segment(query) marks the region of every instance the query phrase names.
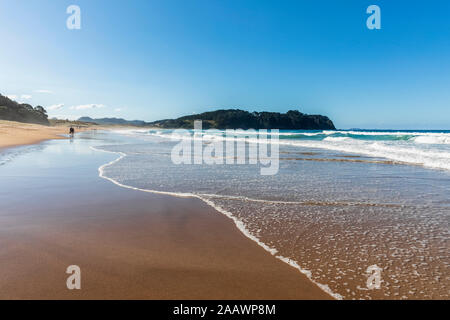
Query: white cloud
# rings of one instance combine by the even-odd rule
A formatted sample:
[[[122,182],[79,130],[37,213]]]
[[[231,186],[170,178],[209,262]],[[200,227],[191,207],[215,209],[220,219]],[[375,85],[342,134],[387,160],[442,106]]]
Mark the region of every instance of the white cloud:
[[[7,95],[5,96],[12,100],[16,100],[17,99],[17,95]]]
[[[117,108],[113,110],[116,112],[119,112],[123,110],[121,108]]]
[[[32,96],[27,94],[22,94],[20,98],[24,100],[28,100],[32,98]]]
[[[58,110],[64,107],[64,104],[56,104],[54,105],[49,106],[48,105],[47,110],[51,111],[56,110]]]
[[[70,107],[70,109],[75,110],[83,110],[92,109],[105,108],[106,106],[102,104],[84,104],[86,105],[82,105],[74,106]]]
[[[34,90],[34,92],[39,93],[53,94],[53,91],[49,90],[42,89],[40,90]]]

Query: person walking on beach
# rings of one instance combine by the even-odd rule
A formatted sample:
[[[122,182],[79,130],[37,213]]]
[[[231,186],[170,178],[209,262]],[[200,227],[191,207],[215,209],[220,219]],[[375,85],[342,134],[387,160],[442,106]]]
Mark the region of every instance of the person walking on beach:
[[[72,127],[70,127],[69,132],[70,136],[73,137],[75,132],[74,128]]]

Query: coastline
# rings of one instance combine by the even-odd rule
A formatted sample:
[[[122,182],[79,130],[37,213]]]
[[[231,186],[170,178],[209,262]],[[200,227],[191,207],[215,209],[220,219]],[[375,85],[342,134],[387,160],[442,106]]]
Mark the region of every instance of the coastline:
[[[0,120],[0,150],[17,146],[37,144],[45,140],[60,139],[66,139],[69,137],[63,136],[68,134],[68,129],[71,125],[64,125],[48,126],[36,124],[18,122],[12,121]],[[93,127],[85,127],[76,130],[80,132],[94,129]],[[100,129],[96,125],[95,129],[96,129]]]
[[[120,136],[127,136],[126,144],[99,146],[101,150],[116,154],[113,159],[100,167],[99,174],[119,186],[150,193],[199,198],[233,220],[240,231],[277,258],[297,268],[325,291],[339,299],[439,299],[447,296],[446,282],[438,280],[445,276],[447,231],[445,227],[448,221],[447,199],[441,190],[448,189],[448,174],[422,167],[393,163],[383,163],[382,159],[333,151],[295,146],[283,146],[280,159],[282,169],[275,179],[256,176],[250,167],[178,166],[167,160],[175,143],[168,143],[161,131],[146,132],[135,131],[120,132]],[[408,133],[402,138],[388,136],[378,137],[379,133],[365,132],[360,136],[345,137],[345,143],[359,145],[368,144],[397,147],[419,148],[423,137],[437,139],[445,137],[422,133],[412,136]],[[285,135],[298,135],[306,141],[311,134],[313,141],[324,140],[327,146],[330,139],[339,146],[345,132],[334,134],[315,132],[286,132]],[[383,286],[378,290],[370,290],[367,286],[367,268],[374,265],[383,268]],[[302,162],[294,156],[300,152],[313,156],[316,161]],[[341,162],[341,158],[359,160],[351,162]],[[433,196],[423,198],[424,193]]]
[[[99,177],[111,182],[116,185],[123,188],[141,192],[163,195],[179,198],[185,198],[198,199],[210,207],[217,212],[222,214],[231,220],[232,220],[235,226],[241,233],[243,235],[255,243],[269,253],[275,258],[298,270],[302,275],[307,277],[309,281],[310,281],[331,297],[338,300],[342,300],[344,298],[339,294],[334,292],[326,285],[317,282],[312,279],[310,271],[302,268],[297,262],[289,258],[280,255],[276,249],[269,246],[256,237],[252,235],[243,222],[237,218],[231,213],[224,209],[216,205],[211,201],[199,195],[191,193],[178,193],[144,189],[126,185],[104,175],[104,169],[109,166],[122,160],[126,155],[121,152],[115,152],[107,151],[91,147],[92,149],[100,152],[104,152],[118,154],[119,157],[99,167]]]
[[[61,180],[43,179],[33,181],[34,187],[27,196],[31,200],[40,201],[40,205],[32,208],[25,203],[16,206],[12,203],[2,209],[0,239],[5,245],[0,252],[2,274],[0,278],[0,286],[5,289],[0,294],[3,299],[192,299],[332,299],[328,295],[295,268],[277,259],[243,234],[230,219],[198,199],[183,199],[165,195],[145,193],[124,189],[98,177],[97,169],[109,161],[102,160],[97,167],[89,166],[89,176],[81,175],[74,168],[65,173],[69,178],[73,175],[69,189]],[[65,268],[75,262],[81,266],[85,276],[83,290],[76,292],[65,289]],[[43,203],[41,193],[57,197],[62,201]],[[16,195],[12,187],[4,196]],[[60,144],[56,139],[47,144]]]
[[[42,125],[0,120],[0,150],[3,149],[23,145],[29,145],[52,139],[65,139],[61,135],[67,132],[66,128],[58,127],[47,127]]]

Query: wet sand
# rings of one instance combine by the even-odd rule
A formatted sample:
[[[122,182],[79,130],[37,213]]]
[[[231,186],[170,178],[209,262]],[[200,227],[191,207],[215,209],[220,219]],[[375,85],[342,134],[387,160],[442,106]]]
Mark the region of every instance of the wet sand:
[[[197,199],[185,199],[124,189],[98,177],[96,165],[73,164],[56,174],[48,174],[53,168],[35,169],[35,176],[22,171],[17,167],[6,173],[3,166],[0,181],[0,299],[327,299],[331,298],[297,270],[275,258],[241,233],[231,220]],[[81,290],[67,290],[65,269],[70,265],[78,265],[81,269]]]

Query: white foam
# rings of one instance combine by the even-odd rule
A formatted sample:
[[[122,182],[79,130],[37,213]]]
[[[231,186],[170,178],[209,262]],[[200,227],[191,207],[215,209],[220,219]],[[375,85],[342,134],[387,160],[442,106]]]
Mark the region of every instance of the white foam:
[[[450,144],[450,136],[429,135],[423,135],[425,136],[418,136],[413,138],[413,139],[416,143],[431,144]]]
[[[323,140],[326,141],[346,141],[352,139],[348,137],[327,137]]]
[[[431,149],[433,150],[420,149],[412,145],[391,144],[384,142],[378,142],[349,139],[341,141],[293,141],[280,141],[281,144],[303,147],[317,148],[364,155],[392,160],[408,164],[420,165],[426,167],[437,169],[450,170],[450,151]]]
[[[213,140],[226,141],[226,140],[241,141],[245,141],[251,143],[275,143],[292,146],[324,149],[386,159],[407,164],[419,165],[433,169],[450,170],[450,133],[422,132],[385,132],[339,131],[303,132],[280,132],[279,135],[302,135],[306,136],[327,135],[323,140],[291,139],[282,139],[277,142],[272,139],[264,140],[258,140],[254,132],[248,132],[241,130],[236,132],[246,134],[250,137],[224,137],[225,130],[219,130],[217,135],[211,134],[207,131],[202,132],[208,133],[203,137],[204,141]],[[173,140],[192,139],[197,140],[203,138],[198,136],[194,137],[183,135],[174,135],[170,129],[165,131],[149,132],[146,134],[163,138],[168,138]],[[367,136],[398,136],[400,140],[368,140],[345,136],[331,136],[334,134],[349,134]]]
[[[285,257],[279,256],[277,256],[277,258],[286,263],[297,269],[302,273],[310,280],[318,286],[324,291],[333,297],[338,300],[343,300],[343,296],[337,293],[335,293],[330,289],[328,285],[318,283],[318,282],[314,281],[312,277],[312,273],[309,270],[303,269],[299,266],[297,262],[291,259]]]
[[[139,129],[131,128],[129,129],[118,129],[112,130],[112,132],[120,134],[132,135],[135,134],[140,134],[149,132],[149,129]]]

